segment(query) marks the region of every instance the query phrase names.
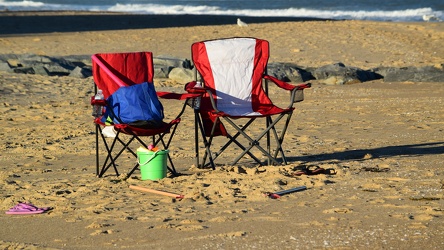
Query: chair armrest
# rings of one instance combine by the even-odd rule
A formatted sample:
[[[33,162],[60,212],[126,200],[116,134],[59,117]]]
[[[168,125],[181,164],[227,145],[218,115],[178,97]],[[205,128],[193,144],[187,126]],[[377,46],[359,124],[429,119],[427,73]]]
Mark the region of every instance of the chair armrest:
[[[200,95],[200,97],[203,97],[206,93],[206,96],[210,101],[214,112],[217,113],[222,112],[217,109],[215,100],[214,99],[213,95],[210,89],[206,88],[201,86],[201,84],[195,81],[194,81],[187,83],[185,86],[185,90],[190,93],[195,93]],[[200,109],[200,104],[199,107],[198,109]]]
[[[201,96],[201,94],[186,93],[182,93],[164,92],[156,92],[157,96],[164,99],[184,100],[191,98],[195,98]]]
[[[309,88],[311,87],[311,83],[305,83],[296,85],[290,84],[286,82],[280,80],[274,77],[268,75],[264,75],[263,78],[267,80],[269,80],[276,84],[279,87],[283,89],[291,91],[295,89],[296,88],[300,90],[302,89]]]
[[[295,86],[297,85],[293,85],[286,82],[280,80],[274,77],[268,75],[264,75],[263,78],[267,80],[269,80],[276,84],[279,87],[283,89],[291,91],[292,90],[297,87]]]
[[[156,92],[157,96],[162,99],[185,100],[183,104],[182,108],[178,115],[177,115],[175,119],[180,119],[181,116],[184,112],[186,107],[189,102],[189,100],[191,100],[194,98],[201,96],[201,94],[183,93],[163,92]]]
[[[303,90],[306,88],[310,88],[311,87],[311,83],[306,83],[304,84],[296,85],[296,89],[295,87],[292,91],[291,89],[291,96],[290,105],[291,107],[293,103],[300,102],[304,100],[304,94]]]
[[[286,82],[280,80],[274,77],[268,75],[264,75],[263,79],[269,80],[276,84],[279,87],[283,89],[291,91],[290,98],[290,103],[288,107],[288,109],[292,107],[294,103],[303,101],[304,99],[304,95],[303,90],[311,87],[311,83],[304,83],[296,85],[293,85]]]
[[[203,87],[201,87],[200,82],[198,85],[198,82],[194,81],[190,82],[185,85],[185,90],[189,93],[201,94],[202,95],[206,93],[206,89]]]

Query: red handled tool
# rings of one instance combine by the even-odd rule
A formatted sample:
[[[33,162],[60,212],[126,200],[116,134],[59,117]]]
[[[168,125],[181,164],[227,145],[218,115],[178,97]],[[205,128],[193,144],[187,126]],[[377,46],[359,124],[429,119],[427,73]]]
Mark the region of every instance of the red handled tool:
[[[306,190],[308,188],[305,186],[299,186],[301,187],[291,188],[293,189],[284,190],[272,193],[268,192],[269,193],[265,193],[265,195],[273,199],[277,199],[281,197],[283,195],[295,192]]]

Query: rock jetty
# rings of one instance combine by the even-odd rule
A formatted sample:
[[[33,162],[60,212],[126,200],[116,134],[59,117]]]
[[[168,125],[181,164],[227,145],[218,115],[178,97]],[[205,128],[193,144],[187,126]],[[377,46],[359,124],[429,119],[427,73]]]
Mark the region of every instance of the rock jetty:
[[[359,83],[373,80],[382,79],[388,82],[444,82],[444,64],[422,67],[405,67],[401,68],[387,67],[375,68],[366,70],[351,66],[347,66],[340,62],[315,68],[306,68],[290,63],[268,63],[268,74],[273,76],[281,80],[291,82],[302,82],[316,79],[319,83],[329,85],[337,85]],[[3,71],[24,74],[35,74],[51,76],[67,76],[79,78],[86,78],[92,76],[92,72],[91,59],[90,55],[76,55],[61,57],[54,57],[41,55],[29,54],[15,55],[17,54],[4,54],[0,56],[0,72]],[[156,78],[165,78],[173,80],[180,83],[186,83],[193,80],[195,75],[193,63],[189,59],[170,56],[158,56],[153,59]]]

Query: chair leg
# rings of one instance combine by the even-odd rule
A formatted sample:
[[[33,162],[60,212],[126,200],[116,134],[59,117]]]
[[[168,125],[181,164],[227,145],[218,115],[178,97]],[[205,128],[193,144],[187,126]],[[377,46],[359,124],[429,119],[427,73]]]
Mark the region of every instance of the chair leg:
[[[110,146],[102,133],[99,125],[97,125],[96,130],[96,173],[98,177],[102,177],[108,169],[112,166],[115,171],[117,176],[120,176],[115,162],[118,157],[127,149],[133,156],[137,157],[137,153],[129,147],[132,142],[136,140],[143,146],[147,148],[147,144],[143,141],[137,135],[133,134],[130,135],[131,137],[126,143],[119,138],[120,131],[118,130],[116,135]],[[165,143],[164,137],[166,133],[157,135],[159,137],[153,136],[152,142],[155,147],[158,144],[162,144],[165,149],[168,149],[177,128],[178,122],[170,128],[171,133],[166,142]],[[107,156],[100,170],[100,166],[99,156],[98,141],[98,134],[102,134],[101,135],[103,142],[107,152]],[[177,176],[177,172],[174,166],[172,159],[168,153],[169,166],[167,166],[168,170],[175,176]],[[118,153],[113,156],[113,150],[117,142],[119,142],[123,146]],[[139,168],[138,162],[130,171],[126,176],[128,179],[133,173],[133,172]]]
[[[103,164],[101,169],[96,176],[101,177],[109,168],[112,165],[115,171],[117,176],[119,175],[116,165],[113,158],[111,156],[112,148],[115,143],[114,139],[111,148],[109,147],[107,142],[106,139],[102,133],[102,131],[100,125],[97,125],[98,131],[97,138],[99,133],[100,134],[106,150],[107,152],[107,156]],[[97,163],[99,163],[98,158],[99,160],[99,154],[98,145],[97,148]],[[111,163],[107,165],[109,158],[111,161]]]
[[[117,175],[118,176],[120,175],[117,169],[117,165],[115,164],[115,160],[126,150],[124,149],[128,149],[128,145],[134,140],[134,137],[130,139],[127,143],[123,142],[118,136],[119,136],[120,132],[118,131],[111,145],[111,147],[108,147],[108,142],[107,144],[106,139],[102,134],[102,138],[105,146],[108,152],[108,154],[102,167],[102,171],[99,175],[100,178],[112,165]],[[114,148],[117,141],[121,143],[124,147],[117,153],[115,157],[112,156],[112,151]],[[108,163],[108,160],[112,161],[110,162],[112,163]]]
[[[213,136],[212,136],[207,140],[205,136],[205,132],[203,128],[202,122],[200,118],[196,118],[197,124],[195,128],[195,132],[197,135],[197,128],[200,128],[202,137],[204,142],[205,149],[205,153],[202,159],[202,167],[205,167],[212,163],[212,168],[215,169],[214,161],[221,155],[223,151],[229,147],[232,143],[236,144],[243,152],[230,164],[234,165],[245,155],[247,154],[260,165],[264,165],[260,160],[249,151],[254,147],[260,150],[263,154],[267,156],[269,165],[271,161],[275,164],[281,164],[276,160],[276,156],[272,156],[270,150],[266,150],[261,146],[259,145],[259,141],[272,130],[276,139],[277,144],[276,150],[279,150],[285,162],[285,157],[281,146],[281,142],[283,139],[283,135],[279,137],[274,127],[281,119],[285,114],[281,114],[275,121],[269,120],[269,125],[264,132],[259,135],[254,139],[244,132],[255,120],[254,118],[249,120],[245,125],[241,128],[228,118],[224,117],[225,121],[227,122],[237,130],[236,134],[234,136],[228,135],[228,142],[224,144],[218,152],[214,153],[211,152],[210,145],[212,144]],[[237,139],[241,134],[250,142],[250,146],[246,147],[239,143]],[[196,153],[196,163],[199,164],[198,140],[195,141]],[[218,120],[213,124],[212,133],[213,133]],[[206,161],[207,157],[212,157],[212,159],[210,158],[208,164]],[[286,128],[283,132],[285,133]],[[219,117],[215,119],[220,119]]]
[[[99,126],[97,123],[95,126],[95,135],[96,142],[95,140],[96,152],[96,176],[99,177],[99,164],[100,166],[99,160],[100,162],[99,155]]]
[[[194,129],[195,147],[195,158],[196,162],[195,166],[199,168],[200,167],[199,162],[199,135],[200,121],[199,116],[198,109],[194,109]],[[203,138],[205,138],[205,136],[203,133]]]
[[[288,128],[289,123],[290,123],[293,112],[294,111],[292,111],[287,114],[287,118],[284,124],[284,126],[279,137],[277,137],[277,134],[275,130],[274,130],[276,142],[277,144],[276,149],[274,155],[274,157],[275,159],[280,151],[281,155],[284,164],[287,165],[288,163],[284,152],[282,146],[286,132]]]
[[[243,156],[239,157],[232,162],[232,165],[236,164],[240,159],[241,158],[246,154],[247,154],[254,160],[258,163],[258,164],[263,165],[260,159],[259,159],[255,156],[245,147],[237,141],[235,140],[232,141],[244,152],[246,153],[241,155]],[[252,145],[257,143],[259,142],[254,142],[256,143],[252,143]],[[233,138],[231,137],[229,136],[229,138]]]
[[[270,138],[270,134],[271,133],[267,132],[266,137],[266,150],[269,154],[271,151]],[[271,117],[267,117],[266,120],[266,128],[268,128],[271,123],[272,122]],[[272,160],[268,159],[267,160],[268,165],[270,165]],[[268,84],[267,86],[267,90],[266,88],[267,94],[268,96]]]
[[[198,134],[196,126],[195,129],[195,141],[196,159],[197,167],[200,168],[204,168],[209,164],[210,164],[212,169],[215,170],[215,166],[214,161],[217,156],[213,158],[210,147],[212,141],[212,137],[211,136],[209,140],[207,140],[206,135],[202,120],[199,114],[200,113],[195,113],[196,117],[195,118],[197,121],[197,125],[200,130],[205,149],[205,153],[203,157],[202,164],[200,167],[199,162],[199,158],[198,160],[199,155]],[[216,121],[213,125],[211,134],[213,134],[217,125],[218,121]],[[206,160],[207,156],[209,159],[209,163],[207,164],[206,165]]]
[[[244,155],[249,153],[249,152],[254,146],[258,149],[270,159],[273,163],[278,164],[280,163],[269,153],[262,147],[259,144],[259,142],[263,136],[265,136],[269,130],[273,128],[276,124],[285,114],[281,114],[280,116],[273,121],[271,121],[271,123],[267,129],[265,130],[259,135],[254,139],[253,139],[248,135],[232,121],[224,116],[226,122],[230,123],[230,124],[240,133],[248,140],[250,141],[250,145],[234,160],[233,165],[237,163]]]
[[[177,128],[178,124],[174,124],[173,127],[172,131],[171,131],[167,141],[165,144],[164,138],[165,134],[159,135],[159,139],[156,139],[158,140],[154,142],[154,145],[156,145],[160,142],[161,142],[164,148],[167,149],[169,148],[169,144],[170,145]],[[171,167],[167,166],[168,170],[175,176],[177,176],[177,172],[175,168],[174,164],[170,155],[169,156],[169,153],[167,157]]]
[[[231,143],[235,143],[240,149],[245,151],[246,149],[243,145],[239,143],[236,139],[241,133],[239,132],[237,132],[234,136],[228,135],[226,136],[230,139],[229,140],[216,154],[215,158],[221,154]],[[241,128],[239,128],[243,131],[245,131],[255,120],[256,119],[251,119]],[[262,162],[255,156],[250,152],[248,150],[246,153],[259,164],[262,165]],[[242,134],[246,135],[247,134],[243,133]],[[234,162],[233,165],[235,164]]]
[[[125,178],[125,180],[129,178],[130,178],[130,177],[133,173],[134,172],[139,168],[139,163],[136,163],[135,165],[130,172],[128,172]]]

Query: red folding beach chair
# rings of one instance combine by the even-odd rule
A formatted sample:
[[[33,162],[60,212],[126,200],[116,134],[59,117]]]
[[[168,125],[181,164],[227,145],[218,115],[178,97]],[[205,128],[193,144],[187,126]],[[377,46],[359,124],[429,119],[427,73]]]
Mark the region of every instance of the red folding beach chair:
[[[258,149],[266,158],[267,164],[288,164],[282,146],[287,128],[294,109],[293,104],[303,100],[303,89],[310,87],[310,83],[292,85],[267,75],[266,71],[269,55],[269,43],[264,40],[252,38],[229,38],[216,40],[197,42],[192,45],[192,58],[196,68],[202,80],[202,86],[196,86],[196,82],[188,83],[185,89],[189,92],[205,92],[202,96],[200,106],[195,107],[196,119],[196,129],[200,130],[205,148],[202,164],[199,163],[199,151],[198,140],[196,140],[196,159],[198,167],[206,167],[209,163],[214,170],[214,160],[221,155],[224,150],[234,144],[241,150],[239,154],[230,164],[235,165],[243,156],[248,155],[258,163],[264,166],[264,162],[259,159],[256,154],[250,153],[253,148]],[[289,105],[285,108],[278,107],[273,104],[268,95],[268,80],[272,81],[279,87],[290,92]],[[215,154],[212,149],[214,138],[220,135],[225,136],[229,139]],[[258,129],[258,125],[251,126],[257,118],[265,118],[265,125],[260,133],[253,134],[249,126]],[[278,134],[276,126],[280,120],[284,121],[283,127]],[[270,132],[274,138],[274,149],[272,150],[270,138]],[[232,133],[225,127],[222,121],[231,125]],[[266,147],[261,145],[260,142],[265,136],[267,140]],[[278,155],[282,156],[281,160],[277,159]],[[241,138],[245,143],[241,144]]]
[[[163,92],[155,92],[153,81],[154,76],[153,63],[153,56],[151,52],[135,52],[131,53],[120,53],[96,54],[92,56],[93,75],[95,84],[95,94],[98,89],[102,90],[105,100],[97,100],[91,99],[91,104],[98,104],[104,107],[105,113],[100,117],[96,117],[94,121],[96,129],[96,173],[98,177],[102,177],[112,166],[116,175],[119,175],[117,160],[124,152],[128,152],[132,155],[136,157],[135,149],[130,147],[132,142],[139,142],[138,146],[143,146],[147,148],[149,143],[141,139],[149,136],[151,144],[168,149],[177,127],[180,122],[180,117],[183,113],[186,106],[184,101],[184,105],[176,118],[169,122],[158,121],[156,122],[139,120],[132,122],[125,121],[122,117],[125,115],[133,115],[141,111],[150,114],[150,105],[139,106],[142,104],[135,105],[132,100],[128,100],[129,104],[125,107],[121,107],[124,103],[112,103],[117,97],[117,93],[121,93],[125,90],[132,89],[135,95],[142,94],[152,98],[151,105],[157,105],[161,107],[160,114],[163,119],[163,108],[157,99],[157,95],[162,98],[181,100],[197,96],[188,94],[179,94]],[[105,126],[112,126],[115,132],[114,138],[108,138],[102,133]],[[99,145],[99,136],[106,151],[106,158],[101,162],[100,157],[101,151]],[[171,157],[168,155],[168,169],[173,175],[177,174]],[[139,167],[137,162],[132,168],[127,175],[127,179]],[[117,116],[113,110],[117,108],[120,113]]]

